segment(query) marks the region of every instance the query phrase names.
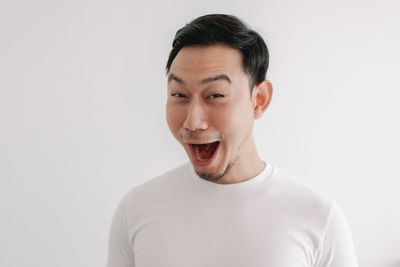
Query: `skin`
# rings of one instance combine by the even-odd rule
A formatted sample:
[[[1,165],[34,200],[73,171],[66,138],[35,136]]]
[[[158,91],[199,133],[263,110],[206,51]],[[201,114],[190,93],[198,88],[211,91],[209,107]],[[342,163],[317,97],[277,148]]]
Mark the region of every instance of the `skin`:
[[[269,105],[272,95],[272,85],[267,79],[254,86],[251,94],[249,89],[250,80],[243,67],[243,57],[240,51],[223,44],[207,46],[190,46],[182,48],[173,61],[168,74],[168,97],[166,107],[166,112],[168,125],[173,135],[186,151],[197,174],[204,179],[221,184],[227,184],[238,183],[252,178],[259,174],[265,167],[265,162],[260,158],[256,148],[252,132],[254,120],[261,117]],[[192,156],[190,144],[199,144],[210,143],[216,141],[220,141],[219,147],[212,162],[207,166],[202,166],[196,163]]]

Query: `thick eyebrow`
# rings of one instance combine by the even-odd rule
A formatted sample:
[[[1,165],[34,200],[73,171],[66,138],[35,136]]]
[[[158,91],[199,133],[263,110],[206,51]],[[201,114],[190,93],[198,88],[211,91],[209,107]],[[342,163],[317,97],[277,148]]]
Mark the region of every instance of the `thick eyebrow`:
[[[171,73],[168,78],[168,83],[172,82],[170,81],[175,81],[180,84],[184,84],[185,82],[181,79],[175,75]]]
[[[224,80],[228,82],[229,83],[231,83],[231,81],[229,77],[225,74],[221,74],[219,75],[218,75],[204,79],[200,81],[200,84],[206,84],[211,83],[218,80]],[[182,79],[171,73],[168,78],[168,83],[171,83],[169,82],[174,81],[180,84],[185,84],[185,83]]]
[[[221,74],[219,75],[207,78],[201,81],[200,83],[203,84],[211,83],[218,80],[224,80],[228,82],[229,83],[231,83],[231,81],[228,76],[224,74]]]

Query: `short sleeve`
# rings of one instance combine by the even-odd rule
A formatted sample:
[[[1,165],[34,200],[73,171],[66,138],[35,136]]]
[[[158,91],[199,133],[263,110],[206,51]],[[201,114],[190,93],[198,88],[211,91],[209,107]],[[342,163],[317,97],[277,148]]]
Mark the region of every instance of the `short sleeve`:
[[[340,207],[333,201],[327,223],[326,229],[322,238],[321,244],[316,258],[315,267],[357,267],[358,265],[350,229],[344,214]]]
[[[132,244],[129,240],[129,236],[128,225],[126,214],[126,196],[120,202],[114,215],[111,225],[109,235],[109,242],[107,262],[107,267],[134,267],[134,257],[133,253]]]

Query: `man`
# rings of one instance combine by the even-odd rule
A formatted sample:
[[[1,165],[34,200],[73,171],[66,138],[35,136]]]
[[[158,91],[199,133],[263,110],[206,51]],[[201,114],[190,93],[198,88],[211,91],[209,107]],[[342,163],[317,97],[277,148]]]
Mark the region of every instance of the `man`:
[[[168,125],[174,136],[187,152],[190,162],[134,188],[123,197],[114,216],[110,232],[108,262],[108,267],[223,267],[288,267],[303,266],[348,267],[357,266],[351,235],[345,217],[336,203],[306,186],[268,162],[264,162],[258,155],[252,133],[254,120],[261,117],[271,101],[273,89],[271,83],[265,79],[269,56],[266,45],[260,36],[235,17],[226,15],[207,15],[195,19],[177,32],[167,64],[168,96],[166,108]]]

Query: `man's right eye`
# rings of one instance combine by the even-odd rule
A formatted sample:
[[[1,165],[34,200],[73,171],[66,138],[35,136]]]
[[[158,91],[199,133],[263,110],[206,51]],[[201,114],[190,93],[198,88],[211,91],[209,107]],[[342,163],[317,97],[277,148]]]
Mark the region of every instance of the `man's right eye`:
[[[178,98],[182,98],[186,97],[184,94],[180,93],[172,93],[171,96],[178,97]]]

